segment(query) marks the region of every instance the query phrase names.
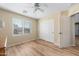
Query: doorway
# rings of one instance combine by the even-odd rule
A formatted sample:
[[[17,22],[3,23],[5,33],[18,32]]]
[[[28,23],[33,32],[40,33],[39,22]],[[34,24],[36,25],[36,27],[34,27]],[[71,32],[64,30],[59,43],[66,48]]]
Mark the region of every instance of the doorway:
[[[75,23],[75,35],[76,45],[79,46],[79,22],[77,23]]]
[[[72,32],[71,31],[72,38],[72,42],[73,46],[79,46],[79,13],[77,13],[71,16],[71,30]]]

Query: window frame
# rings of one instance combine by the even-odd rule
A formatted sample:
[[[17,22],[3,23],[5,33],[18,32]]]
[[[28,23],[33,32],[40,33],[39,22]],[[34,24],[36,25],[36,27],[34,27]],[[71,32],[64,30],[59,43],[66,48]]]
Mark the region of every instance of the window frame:
[[[32,33],[32,22],[28,20],[18,17],[12,17],[12,36],[17,36],[28,35]],[[15,19],[23,21],[22,22],[22,35],[21,33],[19,34],[14,34],[14,29],[13,20]],[[24,22],[29,22],[30,24],[30,33],[24,33]]]

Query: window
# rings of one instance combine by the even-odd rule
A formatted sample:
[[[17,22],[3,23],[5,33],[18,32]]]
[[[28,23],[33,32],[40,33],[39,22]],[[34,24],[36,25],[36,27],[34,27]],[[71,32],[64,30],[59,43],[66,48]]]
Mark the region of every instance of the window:
[[[23,29],[22,22],[20,19],[13,18],[13,34],[20,35],[18,34],[22,34]]]
[[[25,20],[24,25],[24,33],[30,33],[31,32],[30,28],[31,30],[31,23],[30,22],[26,22]]]
[[[29,34],[31,30],[31,23],[28,21],[24,21],[24,19],[15,18],[14,17],[12,21],[13,29],[13,33],[14,35],[18,35]]]

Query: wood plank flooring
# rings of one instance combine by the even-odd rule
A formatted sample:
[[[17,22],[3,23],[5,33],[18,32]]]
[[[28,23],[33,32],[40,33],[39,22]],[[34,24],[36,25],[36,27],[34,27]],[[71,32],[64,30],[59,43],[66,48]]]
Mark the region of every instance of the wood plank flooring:
[[[7,49],[7,56],[79,56],[79,46],[73,47],[63,48],[61,49],[56,46],[52,43],[42,40],[35,40],[33,41],[19,45],[8,48]]]

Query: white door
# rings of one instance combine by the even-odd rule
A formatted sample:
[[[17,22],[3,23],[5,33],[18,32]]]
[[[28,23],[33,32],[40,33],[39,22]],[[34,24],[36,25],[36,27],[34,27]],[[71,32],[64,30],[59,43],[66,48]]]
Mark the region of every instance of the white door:
[[[39,29],[40,33],[39,34],[41,39],[43,39],[47,41],[52,42],[54,41],[54,22],[50,20],[48,21],[44,21],[40,23],[40,28]]]
[[[60,36],[61,34],[60,45],[62,47],[66,47],[70,46],[71,42],[71,37],[70,39],[71,34],[70,29],[70,21],[69,17],[63,16],[61,19],[61,31]]]

